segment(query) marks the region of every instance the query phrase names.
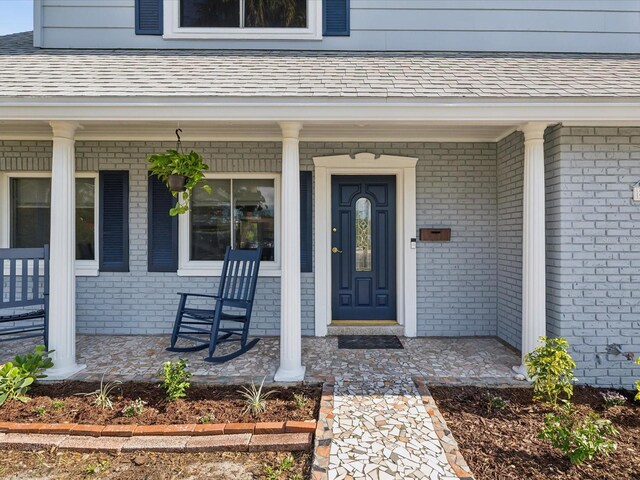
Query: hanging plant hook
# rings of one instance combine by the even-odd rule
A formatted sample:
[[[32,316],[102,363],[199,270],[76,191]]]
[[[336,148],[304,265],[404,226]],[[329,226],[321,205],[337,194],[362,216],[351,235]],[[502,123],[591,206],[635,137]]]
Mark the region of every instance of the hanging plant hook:
[[[177,138],[177,143],[176,150],[182,152],[182,148],[181,141],[180,133],[182,132],[182,129],[178,127],[175,131],[175,134]]]

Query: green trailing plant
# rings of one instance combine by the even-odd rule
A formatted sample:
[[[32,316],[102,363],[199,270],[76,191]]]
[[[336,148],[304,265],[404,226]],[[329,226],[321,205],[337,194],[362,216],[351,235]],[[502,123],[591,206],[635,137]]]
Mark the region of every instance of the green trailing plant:
[[[193,191],[204,178],[204,172],[209,168],[204,162],[202,156],[193,150],[186,154],[181,151],[170,149],[164,153],[151,155],[146,159],[150,164],[149,169],[150,173],[155,176],[169,187],[169,177],[173,175],[182,176],[186,177],[183,192],[172,191],[172,195],[178,199],[176,206],[170,209],[169,214],[173,216],[185,213],[190,209],[189,202]],[[210,194],[212,189],[207,185],[203,183],[202,188]]]
[[[601,392],[602,397],[605,405],[605,407],[609,408],[617,406],[621,406],[625,404],[628,399],[623,395],[618,392],[614,391],[607,391],[605,392]]]
[[[134,417],[138,416],[142,414],[144,410],[144,408],[147,403],[139,398],[124,407],[121,412],[123,416],[128,417]]]
[[[50,352],[42,345],[35,347],[34,351],[24,355],[17,355],[13,361],[0,366],[0,406],[4,405],[5,401],[15,399],[26,403],[29,399],[27,394],[31,386],[37,379],[47,377],[43,373],[45,369],[53,367],[53,363],[49,357]]]
[[[572,464],[578,465],[599,455],[607,455],[616,450],[617,444],[611,437],[618,436],[618,432],[609,420],[603,419],[591,411],[584,419],[579,417],[575,408],[567,401],[563,401],[563,405],[557,412],[546,415],[544,421],[544,426],[539,433],[539,438],[550,441],[554,447],[558,448],[568,457]]]
[[[190,382],[191,374],[188,370],[188,366],[186,360],[180,358],[178,361],[172,362],[170,361],[164,362],[160,376],[163,381],[161,386],[164,389],[167,400],[172,401],[186,396],[186,391],[190,386]]]
[[[525,356],[525,364],[527,368],[528,376],[532,379],[534,399],[544,401],[556,406],[561,395],[565,395],[568,400],[573,396],[574,372],[576,364],[568,352],[569,343],[563,338],[557,338],[539,337],[543,345],[538,347],[532,352]]]
[[[263,392],[264,384],[266,377],[264,377],[259,387],[254,383],[252,382],[250,386],[244,386],[238,391],[244,399],[245,407],[243,413],[251,413],[255,418],[261,415],[266,411],[267,405],[267,398],[272,395],[274,391]]]
[[[120,386],[121,382],[117,380],[110,382],[105,383],[104,380],[105,374],[103,374],[101,379],[100,386],[97,390],[87,393],[79,393],[76,395],[90,396],[94,396],[94,405],[95,405],[103,409],[113,409],[113,403],[111,399],[114,391]]]

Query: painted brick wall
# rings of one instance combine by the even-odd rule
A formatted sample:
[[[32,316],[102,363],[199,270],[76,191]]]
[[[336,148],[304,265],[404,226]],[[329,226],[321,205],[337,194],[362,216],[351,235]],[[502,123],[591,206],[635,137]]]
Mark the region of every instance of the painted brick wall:
[[[418,283],[418,335],[443,336],[496,335],[496,147],[493,143],[318,143],[310,142],[301,145],[301,159],[308,162],[314,157],[367,151],[373,153],[417,157],[417,227],[444,226],[452,228],[452,241],[447,243],[418,243],[417,279]]]
[[[548,205],[550,291],[549,320],[551,333],[565,336],[572,346],[572,353],[578,364],[577,375],[582,382],[604,386],[631,385],[633,380],[640,377],[640,368],[620,355],[607,355],[607,345],[620,344],[623,351],[640,354],[640,217],[640,204],[632,202],[631,185],[640,179],[640,128],[626,128],[562,127],[549,134],[548,159]]]
[[[522,301],[522,235],[523,223],[522,219],[524,148],[524,138],[522,132],[515,132],[499,142],[497,146],[497,259],[498,276],[497,307],[497,336],[518,349],[521,349]]]

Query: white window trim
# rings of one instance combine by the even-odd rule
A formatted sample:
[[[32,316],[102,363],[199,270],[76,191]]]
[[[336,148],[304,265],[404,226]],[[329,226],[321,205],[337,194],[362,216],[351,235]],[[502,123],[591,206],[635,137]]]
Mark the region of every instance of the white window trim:
[[[253,179],[274,179],[275,212],[274,219],[274,234],[275,238],[274,261],[262,261],[260,265],[259,277],[279,277],[281,273],[281,266],[280,262],[281,256],[281,191],[280,174],[274,173],[224,173],[218,174],[206,173],[205,179],[230,179],[234,180]],[[190,211],[179,216],[179,261],[178,276],[216,277],[221,276],[223,261],[202,261],[190,260]]]
[[[51,172],[0,172],[0,248],[9,248],[10,244],[10,178],[51,178]],[[93,178],[95,183],[95,191],[94,214],[95,218],[94,239],[95,260],[75,260],[75,274],[80,277],[99,276],[99,223],[100,219],[99,214],[99,184],[97,172],[76,172],[75,178]],[[3,275],[9,275],[8,271],[6,267]],[[43,272],[42,267],[39,271]]]
[[[164,30],[163,38],[168,39],[244,39],[267,40],[322,40],[322,0],[307,0],[307,14],[308,24],[307,28],[230,28],[180,27],[180,0],[164,0],[163,6],[164,12]]]

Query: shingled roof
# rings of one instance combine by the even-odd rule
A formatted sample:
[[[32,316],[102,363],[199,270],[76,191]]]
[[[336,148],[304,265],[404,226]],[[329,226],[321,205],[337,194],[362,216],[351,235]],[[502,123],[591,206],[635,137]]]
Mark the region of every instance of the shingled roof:
[[[276,51],[40,49],[32,47],[32,34],[27,32],[0,37],[0,98],[47,97],[192,97],[366,98],[370,97],[394,99],[418,98],[423,100],[454,98],[488,99],[505,98],[583,98],[640,97],[640,55],[552,54],[360,52]]]

